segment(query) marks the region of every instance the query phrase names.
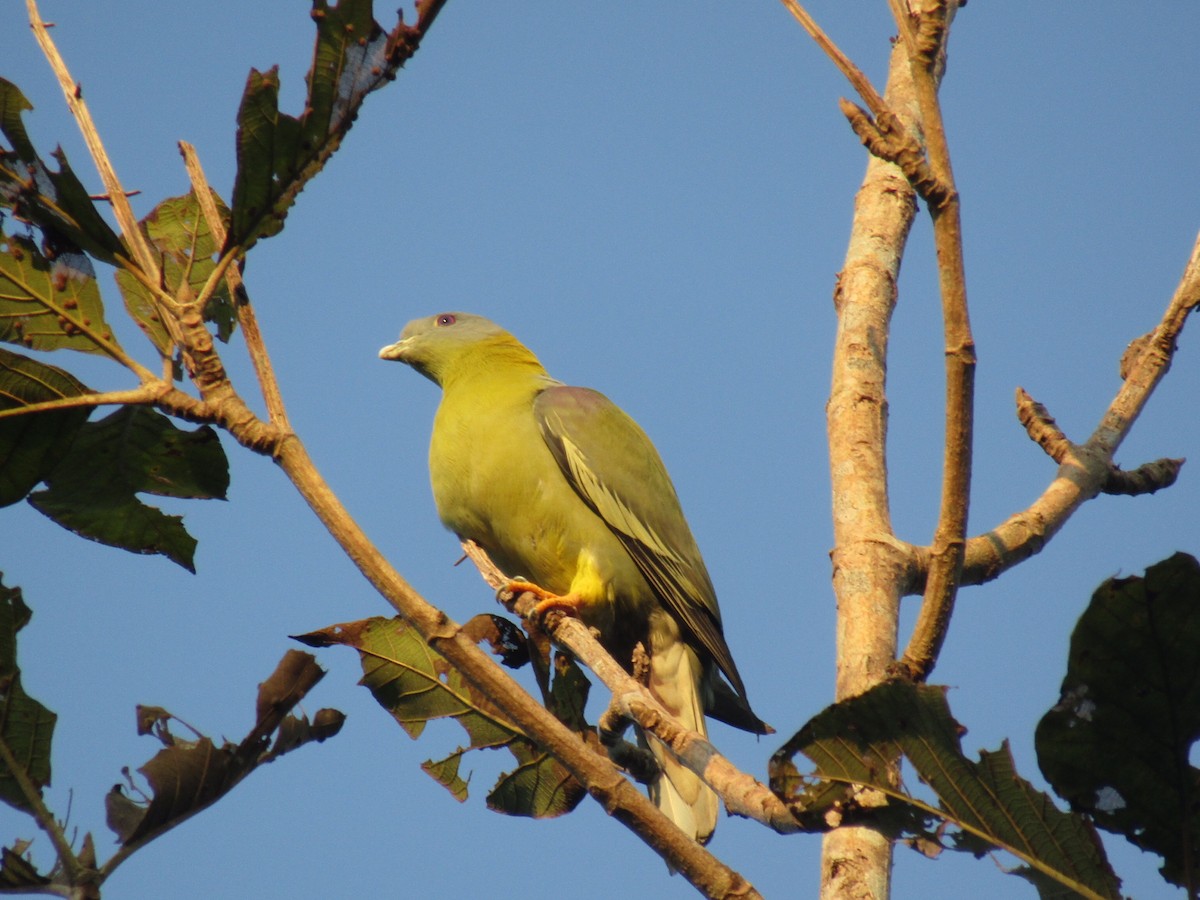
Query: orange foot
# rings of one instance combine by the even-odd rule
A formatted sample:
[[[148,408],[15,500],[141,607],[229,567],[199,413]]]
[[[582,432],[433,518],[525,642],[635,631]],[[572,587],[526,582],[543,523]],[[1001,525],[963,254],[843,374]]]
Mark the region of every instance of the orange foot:
[[[543,622],[547,614],[554,611],[567,615],[578,617],[582,600],[578,594],[557,595],[533,583],[518,579],[509,582],[503,590],[509,592],[515,597],[523,593],[532,593],[538,600],[527,617],[536,622]]]

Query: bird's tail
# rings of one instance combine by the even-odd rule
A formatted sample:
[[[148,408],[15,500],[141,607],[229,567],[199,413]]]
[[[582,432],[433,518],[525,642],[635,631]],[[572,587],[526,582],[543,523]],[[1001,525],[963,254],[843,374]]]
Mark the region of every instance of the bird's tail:
[[[648,735],[645,740],[660,766],[663,774],[649,786],[650,798],[680,829],[701,844],[706,844],[715,830],[719,808],[718,797],[696,774],[678,762],[668,749],[654,737]],[[706,736],[702,685],[703,671],[696,653],[682,641],[673,641],[665,647],[656,647],[651,659],[650,690],[671,714],[692,730]]]

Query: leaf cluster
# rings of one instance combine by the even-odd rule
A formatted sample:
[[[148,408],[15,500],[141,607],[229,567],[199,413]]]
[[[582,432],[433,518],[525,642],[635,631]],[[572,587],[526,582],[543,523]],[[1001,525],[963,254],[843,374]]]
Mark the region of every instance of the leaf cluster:
[[[420,737],[429,723],[441,719],[455,720],[465,731],[469,742],[440,759],[426,761],[421,768],[463,802],[468,796],[468,778],[462,777],[461,764],[467,751],[505,749],[513,755],[518,767],[502,774],[487,796],[487,807],[506,814],[542,818],[559,816],[573,810],[584,796],[584,789],[559,760],[531,741],[525,733],[399,618],[374,618],[331,626],[296,638],[311,646],[348,646],[358,651],[363,669],[362,683],[413,740]],[[561,656],[550,690],[550,709],[597,747],[596,731],[581,718],[589,686],[577,665]],[[499,616],[478,615],[463,627],[477,641],[486,640],[510,662],[529,660],[521,632]]]
[[[122,217],[129,204],[96,139],[90,146],[109,193],[95,197],[76,176],[61,148],[43,156],[33,144],[23,121],[32,106],[14,83],[0,77],[0,341],[13,349],[0,348],[0,507],[24,500],[61,526],[83,537],[136,553],[159,554],[194,572],[196,541],[178,517],[145,502],[146,495],[183,500],[226,498],[230,472],[217,427],[265,453],[271,448],[229,426],[235,420],[252,432],[255,423],[226,381],[213,339],[227,343],[237,326],[252,327],[248,297],[236,274],[252,244],[277,233],[300,191],[338,149],[367,95],[390,80],[416,49],[443,2],[424,2],[417,25],[384,29],[374,20],[372,0],[315,1],[312,15],[317,34],[304,114],[295,118],[279,111],[277,71],[251,71],[238,115],[237,170],[229,205],[194,172],[191,192],[162,200],[140,221]],[[178,733],[179,720],[158,707],[139,707],[139,730],[157,737],[163,748],[107,797],[108,819],[121,848],[105,867],[98,867],[90,835],[76,852],[40,796],[48,782],[54,714],[24,693],[15,660],[16,633],[30,618],[19,591],[0,588],[0,798],[30,813],[55,842],[59,863],[49,876],[37,872],[22,841],[2,851],[0,887],[39,886],[54,878],[98,896],[99,884],[128,854],[220,798],[259,766],[305,744],[337,734],[343,715],[323,709],[311,720],[290,712],[322,675],[309,655],[291,652],[259,690],[256,725],[240,743]],[[27,354],[62,350],[109,358],[138,380],[129,391],[100,394],[64,369]],[[97,268],[111,267],[127,314],[155,361],[144,366],[127,350],[108,318]],[[61,80],[69,77],[31,3],[31,22]],[[91,122],[77,94],[67,100],[86,135]],[[122,231],[111,227],[100,203],[112,204]],[[118,403],[115,413],[94,415],[103,403]],[[186,393],[185,375],[201,396]],[[180,418],[201,424],[182,428]]]

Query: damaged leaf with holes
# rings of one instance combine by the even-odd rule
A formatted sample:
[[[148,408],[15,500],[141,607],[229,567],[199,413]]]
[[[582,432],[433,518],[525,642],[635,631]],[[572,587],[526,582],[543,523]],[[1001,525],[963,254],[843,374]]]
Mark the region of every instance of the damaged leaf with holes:
[[[118,256],[126,255],[121,241],[96,208],[86,189],[72,171],[61,149],[53,151],[58,170],[48,167],[36,151],[24,127],[22,115],[33,108],[17,86],[0,77],[0,130],[9,146],[0,148],[0,210],[9,210],[15,220],[34,226],[42,232],[51,257],[67,253],[87,254],[106,263],[116,265]]]
[[[951,717],[944,688],[896,681],[880,685],[859,696],[830,706],[811,720],[773,756],[769,768],[772,787],[809,829],[862,821],[926,850],[940,847],[980,854],[996,848],[1011,852],[1026,865],[1014,872],[1040,884],[1049,880],[1085,897],[1119,899],[1119,883],[1109,866],[1094,830],[1084,818],[1058,809],[1051,799],[1017,774],[1006,742],[998,751],[982,751],[978,763],[963,754],[959,740],[964,729]],[[892,772],[902,753],[937,797],[931,803],[892,783]],[[794,759],[801,753],[817,765],[812,775],[802,774]]]
[[[1189,554],[1179,553],[1147,569],[1144,577],[1112,578],[1100,585],[1073,631],[1060,702],[1043,717],[1036,732],[1036,747],[1042,772],[1057,792],[1101,827],[1163,857],[1163,877],[1195,894],[1200,890],[1200,770],[1189,762],[1200,733],[1200,563]]]
[[[32,613],[24,601],[20,589],[5,587],[0,579],[0,741],[26,780],[40,794],[42,789],[50,784],[51,771],[50,762],[52,739],[57,716],[25,692],[17,662],[17,634],[31,619]],[[19,810],[32,811],[32,806],[26,793],[22,788],[12,766],[0,759],[0,799]]]
[[[0,418],[0,507],[19,501],[44,480],[67,453],[79,429],[87,419],[92,407],[75,407]],[[12,409],[91,393],[90,389],[63,370],[0,348],[0,410]]]
[[[311,646],[343,645],[358,650],[363,670],[362,682],[411,738],[417,739],[432,720],[453,719],[464,729],[470,742],[441,759],[428,761],[421,767],[461,801],[467,797],[467,781],[460,773],[461,760],[468,750],[506,749],[517,759],[517,768],[502,775],[487,797],[488,807],[506,814],[543,818],[561,815],[574,809],[585,794],[582,787],[558,761],[531,741],[407,625],[402,620],[379,617],[331,626],[296,638]]]
[[[139,770],[149,788],[148,794],[126,770],[126,785],[116,785],[106,797],[107,822],[123,845],[146,842],[220,799],[256,769],[307,743],[324,741],[339,731],[345,715],[333,709],[321,709],[312,720],[290,712],[325,674],[310,654],[294,650],[287,652],[272,675],[260,685],[255,712],[256,724],[239,744],[224,741],[218,746],[209,736],[175,733],[169,725],[175,718],[162,707],[138,706],[138,733],[152,734],[165,746]]]
[[[63,251],[49,256],[28,237],[0,235],[0,340],[34,350],[70,349],[89,353],[106,354],[105,346],[118,347],[106,319],[94,270],[88,257],[79,252]]]
[[[46,478],[47,489],[31,494],[28,502],[55,522],[86,538],[138,553],[162,554],[192,572],[196,541],[183,527],[182,517],[169,515],[137,498],[139,493],[186,499],[224,499],[229,483],[228,464],[216,432],[206,425],[189,432],[178,428],[166,416],[145,407],[127,406],[96,422],[88,422],[80,428],[70,449]]]
[[[420,5],[417,26],[410,27],[401,21],[389,32],[375,22],[372,0],[344,0],[331,7],[326,0],[314,0],[312,15],[317,32],[312,66],[307,76],[308,89],[304,111],[298,118],[280,112],[278,103],[280,83],[277,67],[265,72],[251,70],[238,114],[237,161],[231,220],[226,248],[238,246],[244,251],[259,239],[279,234],[288,211],[305,184],[326,164],[353,123],[366,95],[394,78],[397,70],[416,52],[421,38],[446,0],[428,0]]]
[[[162,201],[139,225],[157,253],[162,269],[163,287],[168,294],[182,302],[198,296],[216,267],[216,255],[220,249],[214,238],[194,192]],[[126,270],[118,270],[116,277],[130,314],[164,356],[172,354],[172,342],[161,320],[152,292]],[[203,309],[204,319],[215,324],[217,337],[226,342],[232,333],[236,319],[232,300],[226,283],[223,279]],[[228,226],[229,210],[213,191],[212,198],[223,223]]]

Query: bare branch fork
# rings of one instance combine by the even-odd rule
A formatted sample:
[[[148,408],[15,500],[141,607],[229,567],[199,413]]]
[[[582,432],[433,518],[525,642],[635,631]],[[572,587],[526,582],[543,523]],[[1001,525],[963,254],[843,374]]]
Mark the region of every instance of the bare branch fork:
[[[1159,459],[1127,471],[1117,468],[1112,459],[1170,365],[1187,317],[1200,305],[1200,239],[1198,235],[1178,285],[1156,329],[1131,343],[1121,365],[1122,384],[1091,436],[1081,445],[1072,444],[1062,433],[1044,407],[1019,388],[1017,392],[1018,415],[1027,432],[1059,466],[1053,481],[1029,507],[1015,514],[989,532],[967,541],[962,580],[964,584],[984,583],[1040,551],[1046,542],[1057,533],[1080,505],[1102,493],[1129,494],[1151,493],[1174,483],[1184,459]]]
[[[218,262],[216,269],[198,295],[192,296],[185,283],[180,297],[165,293],[155,255],[141,231],[79,91],[38,13],[36,0],[26,0],[32,28],[57,77],[102,178],[131,257],[119,262],[153,293],[190,378],[200,393],[199,399],[174,386],[168,373],[160,377],[123,355],[113,357],[137,375],[142,384],[133,390],[92,394],[26,407],[21,412],[110,403],[149,404],[168,414],[221,427],[243,446],[274,459],[356,566],[409,625],[529,737],[555,756],[605,809],[640,838],[708,898],[758,897],[752,885],[673,825],[607,758],[591,749],[504,672],[454,621],[419,595],[374,546],[321,477],[298,436],[290,429],[267,352],[239,275],[240,248],[231,248]],[[264,422],[249,408],[230,381],[201,313],[204,305],[224,279],[229,284],[270,420]],[[677,742],[686,757],[691,745],[681,726],[660,710],[646,709],[642,700],[631,699],[627,705],[633,717],[647,720],[649,730],[661,732],[666,743]],[[219,243],[223,230],[193,147],[180,146],[202,212]],[[760,806],[779,805],[771,812],[779,817],[782,805],[748,776],[740,776],[744,794],[760,791]],[[730,769],[713,780],[736,783],[739,776]],[[712,767],[719,771],[723,765],[718,755]]]
[[[899,0],[889,0],[918,94],[919,119],[908,127],[795,0],[782,1],[851,82],[871,111],[871,115],[847,100],[840,104],[851,125],[875,157],[898,167],[917,194],[927,201],[933,218],[940,266],[947,332],[948,402],[958,409],[958,425],[951,426],[954,415],[947,413],[947,452],[958,446],[953,468],[947,467],[943,495],[943,515],[952,478],[961,494],[964,525],[969,481],[969,370],[973,368],[973,352],[966,312],[957,202],[936,92],[937,50],[955,5],[944,0],[929,0],[920,15],[910,14]],[[1039,551],[1081,503],[1101,493],[1126,494],[1152,493],[1173,483],[1184,460],[1164,458],[1124,471],[1113,462],[1113,455],[1168,367],[1187,316],[1200,302],[1200,243],[1198,239],[1177,289],[1156,330],[1132,342],[1121,363],[1122,386],[1093,435],[1083,445],[1071,443],[1043,407],[1018,388],[1017,407],[1019,421],[1054,461],[1065,467],[1037,501],[988,532],[968,539],[962,532],[955,539],[962,542],[959,584],[976,584],[987,581]],[[929,674],[948,619],[945,571],[939,576],[941,603],[923,603],[924,621],[918,622],[900,671],[916,678]],[[890,537],[886,542],[906,556],[910,571],[909,590],[930,593],[929,580],[936,568],[934,548],[910,545]],[[928,135],[926,149],[914,135],[923,131]],[[837,296],[847,297],[844,272]]]
[[[781,1],[854,87],[868,109],[843,99],[840,109],[872,155],[858,197],[846,260],[834,294],[839,330],[834,344],[833,381],[828,407],[835,538],[833,577],[838,600],[837,699],[845,699],[897,674],[922,681],[937,662],[959,584],[981,583],[1037,552],[1083,501],[1102,493],[1141,493],[1167,486],[1174,480],[1182,460],[1158,460],[1125,473],[1113,464],[1113,454],[1168,365],[1184,320],[1200,301],[1200,264],[1195,250],[1175,296],[1157,331],[1131,346],[1122,365],[1123,385],[1093,436],[1081,446],[1069,441],[1046,411],[1021,392],[1018,401],[1020,422],[1059,465],[1059,473],[1040,499],[987,534],[967,539],[975,356],[968,315],[958,199],[937,95],[948,29],[959,4],[951,0],[888,0],[901,37],[894,46],[885,100],[795,0]],[[945,446],[941,507],[932,547],[920,547],[898,539],[891,528],[886,460],[887,403],[885,389],[888,338],[900,261],[915,211],[914,194],[926,200],[933,222],[943,309],[946,376]],[[822,863],[822,897],[887,897],[891,849],[883,837],[856,827],[827,834]],[[904,653],[894,665],[900,595],[917,592],[924,594],[918,620]]]
[[[837,323],[827,415],[834,529],[833,584],[838,603],[835,699],[842,700],[860,694],[889,677],[897,649],[897,628],[901,596],[912,589],[916,548],[896,538],[891,522],[887,472],[887,352],[901,259],[916,212],[915,183],[930,180],[917,177],[916,169],[927,170],[920,147],[921,117],[904,42],[893,45],[886,91],[883,100],[794,0],[782,1],[847,77],[887,131],[873,127],[869,115],[846,101],[841,105],[861,138],[869,134],[879,155],[868,157],[866,174],[855,199],[855,211],[845,260],[834,294]],[[866,827],[841,827],[824,836],[820,889],[823,898],[886,898],[890,892],[891,844],[885,836]],[[897,149],[884,151],[890,137]]]

